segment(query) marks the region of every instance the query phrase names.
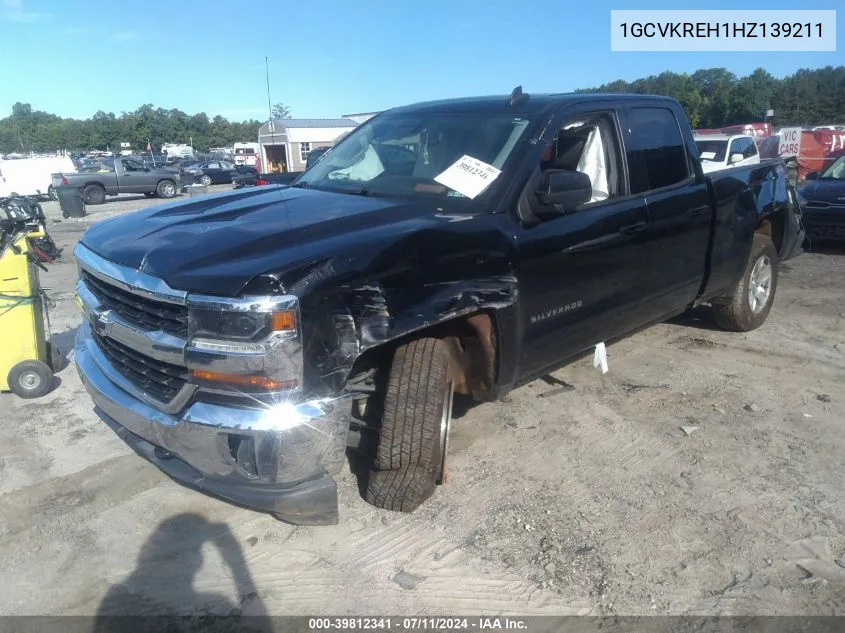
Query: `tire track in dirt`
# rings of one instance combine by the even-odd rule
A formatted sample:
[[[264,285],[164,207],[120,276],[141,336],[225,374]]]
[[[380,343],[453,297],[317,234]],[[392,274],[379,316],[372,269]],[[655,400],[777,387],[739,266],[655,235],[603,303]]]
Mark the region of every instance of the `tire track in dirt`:
[[[0,516],[4,517],[1,534],[4,538],[44,524],[57,518],[74,513],[97,514],[115,505],[123,503],[163,482],[165,477],[155,467],[148,465],[133,454],[112,458],[60,479],[51,479],[0,496]]]

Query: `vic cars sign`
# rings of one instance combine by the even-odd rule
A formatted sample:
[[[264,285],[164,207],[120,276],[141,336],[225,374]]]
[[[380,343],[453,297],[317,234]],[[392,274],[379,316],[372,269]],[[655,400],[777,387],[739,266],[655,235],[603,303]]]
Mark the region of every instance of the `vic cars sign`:
[[[794,128],[785,128],[780,131],[780,138],[778,148],[778,155],[782,158],[787,158],[794,157],[799,155],[802,129],[798,127]]]

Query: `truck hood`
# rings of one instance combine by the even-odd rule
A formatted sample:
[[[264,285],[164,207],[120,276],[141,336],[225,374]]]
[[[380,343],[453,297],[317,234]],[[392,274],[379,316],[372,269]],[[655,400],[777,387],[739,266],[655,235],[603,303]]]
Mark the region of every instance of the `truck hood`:
[[[834,205],[841,206],[845,205],[845,180],[829,180],[824,179],[820,180],[812,181],[800,190],[801,195],[809,202],[825,202]]]
[[[246,189],[148,208],[93,225],[83,236],[82,244],[104,258],[163,279],[174,289],[226,296],[237,296],[254,277],[269,272],[283,272],[300,265],[314,263],[358,249],[435,224],[450,221],[447,217],[436,215],[436,203],[371,197],[271,185]]]

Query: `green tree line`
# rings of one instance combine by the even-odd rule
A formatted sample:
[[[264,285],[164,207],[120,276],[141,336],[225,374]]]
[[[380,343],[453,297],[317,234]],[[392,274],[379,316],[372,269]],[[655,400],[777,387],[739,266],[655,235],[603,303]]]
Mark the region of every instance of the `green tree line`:
[[[135,151],[144,151],[149,141],[155,151],[159,151],[163,143],[192,143],[195,149],[204,151],[212,147],[231,147],[236,141],[256,141],[258,129],[262,122],[256,120],[233,122],[219,115],[211,118],[204,112],[190,115],[177,109],[156,108],[151,104],[145,104],[133,112],[125,112],[120,115],[99,111],[87,120],[64,118],[46,112],[34,110],[30,104],[18,102],[13,106],[11,115],[0,120],[0,153],[23,152],[42,152],[58,150],[120,149],[120,142],[128,142]]]
[[[578,92],[614,92],[667,95],[677,98],[683,106],[693,127],[708,128],[762,120],[765,110],[774,109],[774,126],[793,125],[845,124],[845,66],[829,67],[802,70],[780,80],[761,68],[741,78],[723,68],[701,69],[691,74],[667,72],[629,82],[619,80]],[[157,151],[163,142],[192,143],[197,150],[205,150],[215,146],[231,146],[235,141],[255,141],[261,121],[232,122],[221,116],[210,117],[204,113],[190,115],[177,109],[165,109],[146,104],[134,111],[117,115],[100,111],[85,120],[66,118],[33,109],[29,103],[15,103],[10,116],[0,119],[0,152],[105,149],[117,149],[121,142],[129,142],[135,150],[145,150],[148,140]],[[277,115],[287,116],[288,110],[282,103],[273,108]]]
[[[693,127],[712,128],[763,120],[764,112],[774,109],[774,116],[769,119],[776,127],[789,125],[808,126],[827,124],[845,124],[845,66],[819,68],[821,69],[802,69],[782,79],[777,79],[761,67],[745,77],[739,77],[723,68],[701,69],[691,74],[667,72],[629,82],[618,80],[595,88],[583,89],[578,92],[607,92],[667,95],[679,99]]]

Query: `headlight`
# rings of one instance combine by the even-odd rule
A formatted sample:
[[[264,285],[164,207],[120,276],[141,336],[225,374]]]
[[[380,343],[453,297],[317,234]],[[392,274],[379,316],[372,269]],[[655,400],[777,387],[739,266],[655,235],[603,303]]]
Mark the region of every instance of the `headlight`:
[[[256,343],[265,341],[272,336],[288,336],[296,334],[296,313],[291,310],[282,310],[271,312],[226,311],[192,308],[189,313],[189,327],[193,340],[204,338],[247,343]]]
[[[281,391],[298,389],[302,378],[301,345],[299,337],[297,303],[295,297],[251,297],[239,299],[201,299],[189,297],[189,339],[186,351],[186,360],[192,376],[199,384],[236,390]]]

